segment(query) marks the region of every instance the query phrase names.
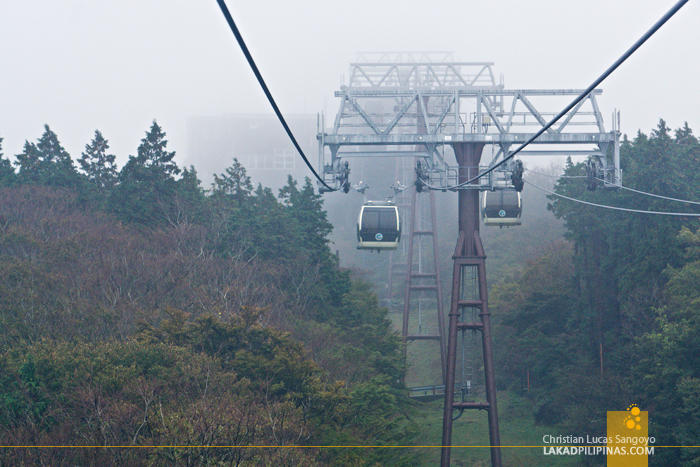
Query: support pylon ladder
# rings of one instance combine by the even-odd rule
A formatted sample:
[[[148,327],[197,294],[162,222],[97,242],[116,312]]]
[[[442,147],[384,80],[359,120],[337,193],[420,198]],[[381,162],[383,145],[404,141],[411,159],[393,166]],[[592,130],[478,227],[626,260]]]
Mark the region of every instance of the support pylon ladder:
[[[442,287],[439,268],[438,249],[437,226],[435,207],[435,195],[433,190],[426,194],[418,195],[414,186],[411,190],[411,212],[409,220],[408,247],[405,279],[402,336],[403,343],[407,346],[412,341],[435,341],[439,348],[442,373],[442,381],[444,384],[446,363],[445,330],[442,295]],[[436,305],[437,329],[431,332],[425,332],[422,328],[422,305],[421,298],[428,293],[435,293]],[[417,267],[414,267],[414,252],[419,239],[425,237],[432,237],[432,268],[428,270],[424,269],[422,254],[419,254]],[[430,226],[426,228],[421,225],[421,220],[418,196],[429,196]],[[412,309],[411,305],[415,295],[419,295],[418,300],[418,320],[419,324],[417,332],[409,332],[410,313]],[[417,252],[421,253],[420,247]]]
[[[394,302],[398,300],[401,304],[396,307],[396,312],[403,311],[403,288],[400,288],[400,299],[395,299],[395,283],[402,282],[394,278],[405,278],[406,272],[406,260],[408,248],[405,241],[401,241],[398,251],[393,250],[389,252],[389,263],[387,283],[387,295],[386,297],[387,307],[391,313],[395,311]],[[414,175],[414,168],[415,164],[412,158],[397,158],[395,174],[395,180],[399,181],[408,186]],[[407,224],[411,210],[411,190],[404,190],[397,194],[395,200],[395,205],[398,207],[403,224]]]
[[[472,331],[481,332],[483,354],[486,402],[469,401],[464,398],[456,400],[455,395],[456,389],[455,385],[456,365],[455,358],[448,359],[447,366],[443,426],[443,434],[441,466],[446,467],[450,466],[450,449],[452,434],[452,424],[455,411],[462,412],[469,409],[486,410],[488,414],[488,420],[492,465],[501,467],[500,440],[491,339],[490,314],[488,307],[485,262],[486,257],[478,231],[474,231],[471,239],[465,231],[461,231],[453,258],[454,264],[451,307],[449,317],[448,355],[456,355],[457,348],[458,332]],[[477,285],[475,294],[471,283],[475,273]],[[476,314],[472,310],[478,310],[478,321],[474,319]]]

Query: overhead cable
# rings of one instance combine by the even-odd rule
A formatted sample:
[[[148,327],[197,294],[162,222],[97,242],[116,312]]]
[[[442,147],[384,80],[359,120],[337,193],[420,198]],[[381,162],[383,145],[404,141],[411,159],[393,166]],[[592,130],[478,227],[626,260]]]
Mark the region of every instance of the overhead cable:
[[[669,197],[646,192],[630,188],[625,186],[619,185],[614,185],[614,187],[629,191],[643,195],[673,201],[696,205],[700,205],[700,202],[693,201],[682,199],[673,198]],[[553,178],[566,179],[573,179],[588,178],[585,175],[581,176],[564,176],[550,175],[542,173],[537,172],[530,169],[524,169],[527,171],[537,175],[542,176]],[[595,180],[605,183],[606,181],[603,179],[595,177]]]
[[[290,139],[302,158],[313,174],[319,181],[323,185],[330,191],[338,191],[328,186],[315,170],[305,155],[293,134],[276,103],[253,59],[224,1],[225,0],[216,0],[226,20],[249,64],[273,109],[278,118]]]
[[[537,175],[552,178],[576,179],[582,178],[586,178],[588,177],[584,175],[582,176],[573,176],[555,175],[551,175],[537,172],[530,169],[524,169],[527,171]]]
[[[571,201],[586,205],[602,208],[620,211],[646,214],[661,215],[700,218],[700,214],[696,213],[686,213],[668,212],[654,211],[638,210],[619,207],[598,204],[585,201],[565,196],[535,185],[525,179],[525,182],[533,187],[551,195],[552,195]]]
[[[645,192],[637,190],[627,187],[619,185],[613,185],[617,188],[620,188],[626,190],[636,193],[644,195],[658,198],[673,201],[685,203],[689,204],[700,205],[700,202],[693,201],[673,198],[655,194]],[[600,181],[605,182],[604,180],[597,178],[595,179]]]
[[[645,42],[656,32],[682,7],[689,1],[687,0],[680,0],[638,40],[612,65],[562,111],[530,138],[500,162],[477,176],[471,179],[461,183],[448,189],[454,190],[466,185],[470,184],[474,181],[490,173],[513,157],[535,140],[552,126],[562,117],[572,109],[582,100],[585,98],[628,58]]]

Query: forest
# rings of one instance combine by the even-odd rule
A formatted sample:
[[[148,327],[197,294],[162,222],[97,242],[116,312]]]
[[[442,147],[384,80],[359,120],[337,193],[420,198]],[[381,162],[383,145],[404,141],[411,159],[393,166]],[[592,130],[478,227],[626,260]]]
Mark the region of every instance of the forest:
[[[0,443],[5,446],[50,446],[54,447],[0,450],[0,465],[171,465],[416,466],[416,450],[370,448],[361,446],[403,446],[440,443],[418,438],[420,419],[401,382],[407,368],[401,342],[365,273],[341,268],[328,240],[333,228],[309,178],[301,184],[291,178],[278,193],[252,182],[237,159],[205,189],[194,167],[178,168],[161,127],[154,121],[134,155],[119,169],[103,135],[98,130],[79,158],[72,160],[48,125],[36,143],[27,141],[13,162],[0,151]],[[489,268],[498,390],[524,399],[534,423],[570,434],[605,435],[607,410],[623,410],[633,402],[649,412],[650,426],[659,446],[700,446],[700,226],[693,205],[619,189],[588,191],[584,182],[585,164],[568,161],[554,185],[554,193],[593,203],[639,210],[690,214],[670,216],[616,211],[581,205],[551,194],[541,215],[547,228],[561,222],[563,235],[507,234],[485,243],[503,249]],[[672,131],[662,119],[653,131],[622,140],[623,186],[676,199],[700,201],[700,143],[687,125]],[[700,451],[685,449],[658,449],[649,464],[668,466],[700,465]]]
[[[493,287],[491,298],[493,316],[498,325],[494,339],[499,386],[521,392],[526,373],[529,377],[532,414],[538,424],[564,427],[567,433],[606,436],[606,411],[623,411],[633,402],[649,412],[649,432],[659,446],[697,446],[700,440],[700,225],[697,214],[669,216],[617,211],[574,203],[552,194],[547,208],[564,223],[565,237],[542,247],[541,253]],[[631,140],[625,136],[621,146],[622,185],[639,191],[682,200],[700,201],[700,144],[687,125],[673,132],[662,119],[649,136],[640,132]],[[698,213],[697,206],[620,189],[589,191],[581,178],[585,173],[584,163],[573,164],[570,159],[556,184],[555,193],[592,203],[644,211]],[[700,452],[691,448],[657,449],[649,465],[670,466],[700,465]]]
[[[276,195],[263,186],[253,187],[243,167],[235,161],[206,191],[200,185],[195,170],[176,167],[163,130],[154,121],[134,156],[119,170],[107,141],[98,130],[77,161],[72,160],[48,125],[36,144],[27,142],[13,165],[4,155],[0,160],[0,442],[4,446],[55,446],[46,449],[0,449],[0,465],[123,465],[127,466],[174,465],[346,465],[350,466],[411,465],[412,454],[405,449],[321,449],[317,446],[374,446],[407,444],[416,427],[400,381],[404,370],[401,344],[369,284],[340,268],[327,243],[331,227],[309,180],[301,187],[293,179]],[[104,446],[99,449],[66,449],[59,446]],[[164,446],[156,449],[119,449],[126,446]]]

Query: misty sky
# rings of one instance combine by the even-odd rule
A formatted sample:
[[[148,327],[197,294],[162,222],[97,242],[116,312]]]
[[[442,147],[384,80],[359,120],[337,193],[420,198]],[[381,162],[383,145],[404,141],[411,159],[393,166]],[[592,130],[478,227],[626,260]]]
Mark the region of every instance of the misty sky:
[[[7,157],[21,152],[24,140],[36,141],[47,122],[75,160],[98,128],[107,138],[120,166],[134,153],[154,118],[164,129],[180,164],[197,162],[187,152],[187,117],[242,113],[273,113],[214,0],[0,0],[0,134]],[[325,112],[332,119],[339,105],[334,95],[357,52],[452,51],[457,61],[492,61],[496,74],[504,74],[507,89],[585,88],[672,6],[675,1],[649,0],[413,1],[258,0],[254,1],[228,0],[228,6],[282,111],[288,114]],[[605,91],[599,100],[609,131],[612,109],[622,110],[622,132],[632,136],[640,129],[647,134],[663,117],[674,130],[685,122],[700,136],[700,1],[692,0],[600,87]]]

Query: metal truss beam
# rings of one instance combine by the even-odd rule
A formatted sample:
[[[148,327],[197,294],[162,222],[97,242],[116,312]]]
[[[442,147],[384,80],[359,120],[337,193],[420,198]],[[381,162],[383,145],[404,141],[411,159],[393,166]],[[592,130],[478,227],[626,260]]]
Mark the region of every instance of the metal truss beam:
[[[436,189],[459,189],[459,238],[454,256],[453,281],[447,347],[444,351],[445,396],[441,466],[449,467],[453,414],[468,409],[487,410],[492,466],[501,467],[500,440],[488,301],[486,287],[485,254],[479,235],[479,191],[505,186],[512,161],[486,176],[463,185],[507,155],[510,147],[526,142],[568,103],[561,101],[581,95],[582,90],[570,89],[539,90],[533,89],[509,90],[496,83],[490,63],[453,62],[450,54],[439,55],[385,54],[378,55],[375,63],[364,57],[351,65],[350,83],[335,94],[342,99],[331,134],[327,133],[323,124],[319,127],[319,159],[325,181],[338,184],[349,171],[347,160],[354,157],[377,158],[413,156],[419,159],[416,169],[422,182]],[[596,89],[565,115],[558,127],[550,129],[532,143],[548,145],[550,149],[540,150],[533,146],[523,155],[586,155],[597,158],[603,170],[607,187],[621,185],[621,172],[619,166],[619,115],[613,116],[612,131],[606,132],[596,98],[602,91]],[[486,402],[455,400],[455,374],[457,335],[468,331],[481,333]],[[432,339],[445,335],[409,335],[407,329],[410,290],[434,290],[438,286],[412,283],[413,278],[423,279],[434,274],[412,274],[409,254],[406,276],[403,340]],[[463,296],[464,274],[467,268],[476,269],[478,287],[473,297]],[[488,144],[499,148],[488,166],[479,165],[483,149]],[[449,166],[443,158],[445,145],[454,151],[456,165]],[[478,310],[478,320],[461,312],[466,309]],[[410,243],[416,232],[411,225]],[[612,147],[612,161],[608,161],[608,151]]]
[[[376,62],[359,62],[351,63],[349,87],[356,88],[414,87],[412,86],[449,87],[459,86],[466,87],[480,87],[487,88],[495,85],[495,79],[491,67],[494,63],[486,62],[423,61],[412,61]]]
[[[511,146],[522,144],[554,116],[569,97],[573,98],[583,91],[578,89],[530,89],[510,90],[495,81],[490,63],[431,61],[402,62],[407,56],[384,54],[381,63],[361,61],[352,64],[350,85],[342,87],[335,95],[341,98],[341,104],[331,133],[319,128],[319,158],[326,180],[338,180],[339,158],[405,156],[401,146],[417,146],[425,162],[431,182],[438,181],[440,190],[448,188],[447,181],[458,168],[445,163],[441,155],[444,147],[465,143],[483,143],[499,146],[499,157],[504,157]],[[559,145],[562,150],[530,151],[522,155],[589,155],[598,159],[605,175],[606,186],[620,186],[621,180],[617,157],[607,160],[608,148],[613,147],[613,154],[619,153],[619,130],[613,124],[613,131],[606,132],[597,100],[602,91],[597,88],[565,115],[556,128],[550,129],[532,144]],[[377,146],[393,146],[392,153],[377,150]],[[416,131],[419,120],[424,131]],[[480,184],[480,190],[494,186]]]
[[[350,146],[383,145],[391,146],[396,145],[424,145],[428,144],[441,145],[449,145],[459,143],[515,144],[527,141],[535,132],[530,133],[470,133],[421,135],[415,134],[378,134],[374,135],[356,134],[325,135],[324,139],[327,145]],[[614,134],[606,133],[554,133],[541,135],[534,143],[539,144],[588,144],[611,143],[615,140]],[[346,152],[346,157],[354,153]],[[561,153],[566,154],[566,150]]]

